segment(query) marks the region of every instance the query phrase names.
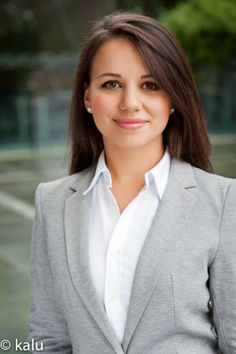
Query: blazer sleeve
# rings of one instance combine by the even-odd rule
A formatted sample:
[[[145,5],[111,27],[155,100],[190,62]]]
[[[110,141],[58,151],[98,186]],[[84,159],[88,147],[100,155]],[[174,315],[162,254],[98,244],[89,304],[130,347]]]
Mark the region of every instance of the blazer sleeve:
[[[30,303],[29,326],[29,334],[28,339],[29,343],[35,342],[34,347],[36,349],[36,342],[38,350],[43,348],[42,352],[49,354],[54,353],[67,354],[72,353],[72,350],[66,324],[65,320],[62,313],[57,295],[54,288],[54,283],[47,251],[47,243],[41,211],[40,198],[40,190],[42,185],[39,185],[36,191],[35,202],[35,217],[33,225],[31,255],[31,284]],[[39,352],[32,350],[33,353]]]
[[[218,249],[210,269],[210,287],[212,300],[213,316],[214,325],[217,333],[220,352],[224,354],[236,354],[236,180],[233,180],[229,185],[224,204],[221,223]]]

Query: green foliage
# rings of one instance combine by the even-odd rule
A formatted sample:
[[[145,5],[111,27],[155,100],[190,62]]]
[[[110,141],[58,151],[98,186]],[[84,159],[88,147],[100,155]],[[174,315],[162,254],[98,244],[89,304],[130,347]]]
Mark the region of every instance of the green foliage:
[[[229,58],[233,58],[236,53],[236,4],[235,0],[193,0],[181,3],[171,10],[163,13],[159,20],[176,35],[184,48],[192,64],[198,67],[204,65],[212,64],[218,66],[226,62]]]

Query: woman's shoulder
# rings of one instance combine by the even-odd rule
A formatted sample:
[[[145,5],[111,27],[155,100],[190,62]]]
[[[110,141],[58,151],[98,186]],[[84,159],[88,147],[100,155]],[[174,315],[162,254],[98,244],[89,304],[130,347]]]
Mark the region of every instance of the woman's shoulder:
[[[213,189],[217,188],[224,189],[228,187],[231,183],[234,184],[236,179],[228,177],[225,177],[221,175],[206,171],[192,165],[188,162],[175,158],[171,158],[171,166],[173,166],[174,176],[175,174],[180,182],[182,180],[186,181],[191,180],[191,183],[193,183],[200,187],[202,186],[206,186]]]
[[[204,200],[210,200],[220,204],[224,203],[225,198],[228,193],[236,195],[236,179],[231,178],[208,172],[199,168],[193,166],[189,163],[185,161],[177,159],[172,159],[175,166],[174,171],[175,179],[177,179],[178,183],[184,185],[184,187],[188,189],[190,188],[190,192],[199,196]]]
[[[192,167],[196,182],[196,185],[200,188],[198,188],[201,194],[209,197],[210,196],[212,200],[217,199],[224,203],[224,202],[228,196],[235,198],[235,204],[236,202],[236,179],[222,176],[217,174],[208,172],[203,170],[196,167]]]
[[[88,186],[92,179],[94,174],[94,169],[95,168],[91,167],[81,172],[70,175],[51,181],[47,182],[43,182],[38,185],[36,191],[36,197],[38,193],[41,195],[41,199],[45,199],[49,200],[53,199],[56,200],[60,199],[64,199],[71,195],[74,192],[82,190],[81,192],[85,191],[87,186]]]
[[[214,173],[208,172],[199,168],[192,166],[195,178],[196,178],[196,180],[199,184],[211,186],[212,188],[216,188],[216,187],[226,189],[228,188],[230,184],[235,184],[236,180],[236,179],[220,175],[216,173]]]

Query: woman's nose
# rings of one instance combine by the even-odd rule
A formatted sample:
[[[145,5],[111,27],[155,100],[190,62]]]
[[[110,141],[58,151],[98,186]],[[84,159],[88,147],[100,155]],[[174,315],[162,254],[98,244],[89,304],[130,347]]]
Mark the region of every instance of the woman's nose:
[[[122,93],[121,99],[120,102],[120,109],[123,111],[128,111],[130,112],[139,110],[141,107],[142,106],[140,96],[135,88],[126,88]]]

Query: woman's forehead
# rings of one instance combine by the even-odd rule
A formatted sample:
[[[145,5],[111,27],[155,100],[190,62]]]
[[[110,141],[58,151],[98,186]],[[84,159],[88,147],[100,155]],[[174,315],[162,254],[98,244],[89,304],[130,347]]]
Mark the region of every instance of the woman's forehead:
[[[129,73],[139,71],[141,75],[147,75],[151,73],[144,59],[141,55],[139,51],[133,43],[128,39],[121,37],[110,39],[103,43],[98,49],[92,61],[91,70],[91,75],[93,78],[99,75],[104,72]]]

